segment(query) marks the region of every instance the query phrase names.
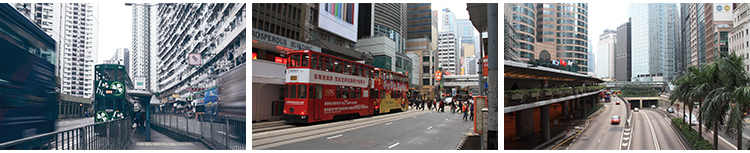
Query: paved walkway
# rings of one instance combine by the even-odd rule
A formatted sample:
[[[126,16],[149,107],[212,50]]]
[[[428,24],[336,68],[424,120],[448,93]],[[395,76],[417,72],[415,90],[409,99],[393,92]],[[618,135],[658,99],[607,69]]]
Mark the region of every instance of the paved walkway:
[[[179,142],[171,138],[152,129],[151,130],[151,142],[145,141],[145,136],[141,134],[141,130],[135,130],[131,136],[131,144],[128,148],[128,150],[210,150],[200,142]]]

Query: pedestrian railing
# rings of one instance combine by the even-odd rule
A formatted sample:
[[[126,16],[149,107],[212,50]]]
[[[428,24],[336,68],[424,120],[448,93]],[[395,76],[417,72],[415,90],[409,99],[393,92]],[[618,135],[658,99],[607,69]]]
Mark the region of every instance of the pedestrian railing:
[[[183,134],[197,137],[210,145],[217,147],[220,149],[233,150],[244,150],[246,145],[246,118],[244,117],[229,116],[223,115],[204,115],[198,116],[198,119],[185,117],[181,115],[173,114],[157,114],[151,114],[151,123],[166,127],[176,132]]]
[[[131,129],[129,125],[133,124],[129,118],[125,118],[121,119],[113,120],[107,122],[93,123],[85,126],[67,130],[47,133],[7,142],[0,144],[0,150],[122,150],[129,146]]]

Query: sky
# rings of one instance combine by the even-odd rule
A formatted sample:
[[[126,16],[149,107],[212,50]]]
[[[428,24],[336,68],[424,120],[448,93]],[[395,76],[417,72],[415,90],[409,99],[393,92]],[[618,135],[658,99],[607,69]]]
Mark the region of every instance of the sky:
[[[117,48],[128,48],[132,50],[132,6],[125,6],[123,2],[109,2],[107,3],[99,3],[99,17],[97,17],[99,24],[99,49],[96,64],[100,64],[109,59],[113,56]]]
[[[455,14],[457,20],[458,19],[469,19],[469,14],[467,10],[466,9],[466,3],[462,3],[455,1],[442,1],[435,3],[431,3],[432,10],[437,10],[438,12],[438,26],[437,30],[440,31],[442,28],[442,17],[443,14],[441,9],[448,8]],[[475,36],[479,36],[478,30],[477,32],[475,28]]]
[[[599,38],[605,29],[617,30],[617,27],[624,23],[628,22],[628,3],[624,2],[618,2],[614,3],[610,2],[595,2],[591,3],[588,3],[588,21],[589,27],[588,32],[589,32],[588,36],[593,47],[588,50],[594,52],[598,51],[598,46]]]

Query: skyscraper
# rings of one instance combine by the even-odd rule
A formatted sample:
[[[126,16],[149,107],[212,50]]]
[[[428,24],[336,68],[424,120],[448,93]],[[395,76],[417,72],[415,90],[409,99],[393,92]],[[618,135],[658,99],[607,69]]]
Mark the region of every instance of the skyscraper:
[[[509,5],[512,11],[512,21],[507,21],[512,23],[513,28],[517,34],[515,41],[517,42],[519,47],[514,47],[519,53],[520,59],[525,62],[537,58],[538,53],[535,53],[535,43],[537,36],[537,20],[536,3],[511,3],[507,5]],[[550,28],[550,30],[554,29],[556,27],[553,24],[555,19],[553,18],[555,14],[554,11],[544,11],[545,15],[549,15],[549,17],[544,19],[547,21],[551,21],[549,25],[545,25],[544,29],[545,28]],[[544,34],[554,36],[555,32],[554,31],[548,31]],[[554,38],[550,38],[546,40],[554,43]],[[545,50],[546,53],[554,56],[554,54],[550,54],[551,50],[547,51]]]
[[[152,58],[151,39],[151,20],[151,5],[147,3],[143,4],[137,4],[132,7],[132,14],[133,18],[132,25],[132,37],[133,41],[132,46],[132,51],[129,58],[131,59],[133,63],[130,68],[129,75],[135,84],[145,84],[142,86],[134,86],[135,90],[150,91],[156,91],[154,84],[155,82],[156,75],[152,67],[158,62],[158,58]]]
[[[79,97],[90,98],[93,93],[94,66],[97,58],[98,44],[98,22],[94,19],[98,17],[98,4],[78,3],[17,3],[13,5],[23,14],[57,42],[56,46],[58,55],[56,71],[61,80],[61,93],[67,94]]]
[[[617,41],[616,37],[618,32],[614,30],[607,29],[599,38],[598,46],[596,56],[596,61],[597,65],[596,70],[597,77],[607,80],[612,80],[614,77],[615,48]]]
[[[729,53],[728,40],[728,36],[729,32],[733,26],[732,17],[732,9],[733,11],[732,3],[704,3],[704,9],[709,11],[705,11],[706,33],[706,61],[711,62],[717,60],[722,53]]]
[[[617,41],[615,49],[615,80],[620,81],[631,81],[631,67],[632,63],[631,56],[631,25],[629,21],[620,25],[617,29]]]
[[[393,65],[393,68],[387,68],[393,71],[405,73],[411,66],[409,56],[408,58],[404,52],[406,47],[407,29],[407,7],[406,3],[359,3],[360,8],[359,11],[359,29],[364,29],[357,31],[359,39],[383,36],[387,37],[396,43],[396,47],[395,56],[377,55],[373,57],[373,63],[380,63],[384,62],[389,63],[383,65]]]
[[[440,31],[450,31],[457,32],[456,25],[456,18],[454,13],[448,8],[444,8],[443,10],[442,8],[442,23]]]
[[[526,39],[529,41],[536,41],[536,45],[525,45],[522,40],[521,49],[528,48],[532,51],[531,54],[523,55],[529,59],[534,59],[534,55],[538,55],[538,59],[547,60],[563,60],[569,63],[579,65],[578,73],[586,74],[588,70],[588,54],[589,50],[588,33],[588,3],[540,3],[536,5],[536,9],[530,8],[537,11],[526,13],[532,15],[536,14],[536,18],[527,18],[520,15],[514,15],[514,20],[525,22],[532,25],[536,21],[536,29],[521,26],[517,27],[517,31],[532,30],[536,32],[536,39],[532,37],[534,33],[530,36],[524,36],[519,31],[519,36],[521,40]]]
[[[412,67],[416,67],[408,74],[412,80],[410,83],[415,85],[415,89],[419,90],[418,96],[420,95],[426,97],[435,97],[435,76],[434,74],[438,66],[437,59],[437,28],[437,16],[436,11],[432,11],[431,3],[407,3],[407,29],[408,37],[405,51],[407,55],[411,53],[417,55],[417,59],[412,59]]]
[[[632,67],[632,71],[631,78],[637,78],[637,81],[652,81],[650,77],[657,77],[661,76],[666,80],[673,80],[675,75],[675,53],[678,46],[679,19],[677,11],[676,4],[672,3],[629,3],[628,15],[632,20]]]

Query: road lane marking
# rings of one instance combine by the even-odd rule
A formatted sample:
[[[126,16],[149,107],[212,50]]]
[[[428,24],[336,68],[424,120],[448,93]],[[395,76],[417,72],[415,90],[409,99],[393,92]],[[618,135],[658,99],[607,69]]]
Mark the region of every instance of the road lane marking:
[[[449,118],[444,119],[447,121],[448,119]]]
[[[650,129],[652,133],[651,134],[653,138],[656,150],[660,150],[659,147],[657,137],[655,135],[655,131],[649,117],[647,116],[649,115],[643,115],[646,117],[649,124]]]
[[[327,137],[327,139],[331,139],[336,138],[343,136],[342,134],[338,134],[340,135],[330,136],[332,137]]]
[[[399,144],[398,142],[388,147],[389,149],[394,147],[400,144],[400,142]]]
[[[431,126],[427,128],[428,130],[432,128],[434,126]]]
[[[391,122],[389,122],[384,125],[389,125],[393,123]]]

